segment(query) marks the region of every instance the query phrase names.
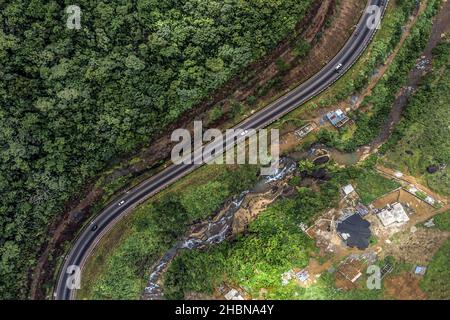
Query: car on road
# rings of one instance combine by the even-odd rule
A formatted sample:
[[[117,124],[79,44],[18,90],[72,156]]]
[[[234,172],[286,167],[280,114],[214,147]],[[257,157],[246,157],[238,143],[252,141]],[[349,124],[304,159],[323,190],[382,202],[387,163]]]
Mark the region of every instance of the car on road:
[[[98,229],[98,225],[96,224],[91,227],[91,231],[96,231]]]
[[[306,99],[313,97],[316,93],[330,85],[345,69],[349,67],[366,48],[365,44],[372,39],[371,35],[375,34],[375,30],[366,30],[367,20],[368,15],[364,15],[358,28],[359,37],[350,39],[339,52],[336,59],[324,68],[325,74],[323,78],[321,71],[312,77],[312,81],[300,86],[285,96],[285,99],[280,99],[274,102],[273,105],[259,111],[251,110],[252,117],[248,120],[246,126],[251,128],[262,127],[284,116],[285,112],[297,107]],[[140,191],[135,193],[133,197],[127,195],[127,200],[117,201],[116,206],[123,206],[126,201],[128,206],[136,204],[143,199],[151,194],[156,194],[162,187],[166,187],[176,181],[183,177],[192,170],[192,166],[179,167],[170,165],[166,171],[167,174],[158,175],[156,179],[147,181],[145,185],[141,185]],[[94,233],[87,234],[91,229],[86,230],[87,232],[80,235],[82,246],[72,247],[67,255],[67,265],[76,264],[78,259],[86,259],[91,252],[90,249],[93,243],[100,240],[101,233],[97,226],[92,226],[92,231],[98,230],[100,234]],[[63,271],[66,268],[61,268],[56,289],[57,299],[73,299],[73,291],[66,286],[69,275]],[[114,224],[123,216],[125,212],[109,206],[100,214],[106,218],[114,218]],[[249,130],[244,130],[243,127],[241,132],[235,133],[234,137],[239,136],[241,141],[249,134]],[[106,222],[102,222],[102,228],[106,226]],[[373,2],[369,0],[369,5]]]

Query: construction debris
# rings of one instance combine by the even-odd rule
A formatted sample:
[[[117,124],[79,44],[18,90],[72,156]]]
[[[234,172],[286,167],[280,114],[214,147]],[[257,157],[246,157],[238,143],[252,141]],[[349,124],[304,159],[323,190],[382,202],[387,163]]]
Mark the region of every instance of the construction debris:
[[[228,300],[244,300],[244,299],[240,293],[235,289],[231,289],[224,297]]]
[[[423,266],[419,266],[419,265],[415,267],[414,273],[417,275],[424,275],[426,273],[427,267]]]
[[[416,69],[421,70],[425,70],[428,65],[430,64],[430,60],[428,59],[424,56],[421,57],[421,58],[417,60],[416,65]]]
[[[431,219],[424,223],[424,226],[428,228],[431,228],[435,226],[434,219],[433,217],[432,219]]]
[[[318,126],[314,123],[310,123],[306,125],[295,131],[295,134],[301,139],[303,139],[305,137],[317,127]]]
[[[295,276],[295,272],[292,270],[290,270],[282,274],[281,279],[282,277],[282,285],[287,285]]]
[[[299,225],[299,228],[304,232],[306,232],[308,230],[308,226],[304,223],[302,221]]]

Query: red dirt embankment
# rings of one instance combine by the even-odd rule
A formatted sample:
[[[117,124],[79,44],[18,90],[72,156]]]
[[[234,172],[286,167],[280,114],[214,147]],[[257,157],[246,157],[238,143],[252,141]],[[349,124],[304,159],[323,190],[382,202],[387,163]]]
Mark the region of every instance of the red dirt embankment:
[[[190,128],[194,120],[202,120],[208,124],[208,110],[217,105],[222,106],[227,112],[234,101],[244,103],[248,96],[253,95],[264,84],[273,79],[278,78],[280,82],[276,89],[269,90],[264,96],[259,96],[260,101],[268,101],[271,97],[304,81],[320,70],[323,65],[327,63],[330,58],[338,52],[352,32],[352,27],[356,24],[365,5],[366,0],[350,0],[342,1],[338,4],[335,0],[316,0],[313,5],[308,15],[298,23],[296,30],[274,49],[271,53],[247,68],[239,75],[232,79],[225,85],[212,94],[210,98],[183,116],[175,123],[167,128],[164,133],[152,141],[150,145],[133,155],[119,159],[125,164],[121,169],[115,170],[105,178],[100,186],[95,184],[95,180],[90,183],[82,193],[66,204],[63,215],[59,216],[49,228],[49,233],[53,237],[41,248],[39,261],[35,269],[30,271],[29,279],[30,287],[30,299],[42,299],[46,298],[45,286],[49,285],[54,275],[57,262],[56,257],[61,257],[64,253],[64,244],[73,239],[80,226],[94,213],[92,208],[104,195],[103,186],[116,179],[130,174],[136,177],[148,172],[158,166],[161,161],[169,157],[172,146],[170,139],[170,133],[177,128]],[[300,39],[306,39],[312,48],[305,57],[301,58],[294,54],[294,48]],[[219,128],[224,128],[231,125],[231,119],[222,118],[208,125]],[[276,67],[276,61],[282,59],[288,66],[287,70],[280,72]],[[130,159],[136,155],[140,158],[139,162],[129,164]],[[254,75],[250,79],[246,76],[250,73]]]

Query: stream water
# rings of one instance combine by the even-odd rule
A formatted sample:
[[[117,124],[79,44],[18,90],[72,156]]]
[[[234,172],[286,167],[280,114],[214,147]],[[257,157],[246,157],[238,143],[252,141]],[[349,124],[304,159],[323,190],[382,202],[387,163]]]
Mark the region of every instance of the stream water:
[[[240,208],[246,197],[249,193],[253,194],[257,194],[265,192],[271,187],[271,183],[284,179],[290,173],[296,170],[297,163],[289,158],[283,158],[280,162],[280,168],[273,175],[269,176],[261,177],[252,189],[245,191],[225,204],[216,214],[205,222],[200,224],[201,232],[188,234],[174,245],[171,249],[167,251],[159,261],[154,266],[149,277],[149,280],[144,292],[143,298],[147,300],[153,300],[162,299],[163,295],[163,291],[161,287],[158,283],[162,275],[179,251],[184,249],[190,250],[220,243],[224,241],[230,233],[235,214]]]
[[[408,93],[402,92],[396,100],[394,104],[388,119],[381,130],[379,135],[370,144],[360,148],[356,152],[346,153],[321,145],[315,145],[309,151],[297,152],[292,153],[287,157],[282,159],[280,168],[274,175],[261,178],[252,189],[244,192],[225,205],[208,223],[206,228],[194,236],[189,235],[175,244],[159,261],[153,269],[149,279],[148,286],[145,288],[144,299],[161,299],[163,295],[162,289],[158,284],[159,279],[169,264],[177,254],[180,249],[193,249],[222,242],[227,238],[232,225],[235,213],[239,210],[247,194],[257,194],[265,192],[271,188],[270,184],[275,181],[279,181],[295,170],[297,161],[308,158],[314,158],[317,150],[322,150],[339,165],[349,166],[358,163],[363,157],[377,148],[389,137],[394,127],[401,118],[401,113],[409,97]],[[410,74],[408,83],[411,87],[416,88],[421,77],[416,74],[418,70],[413,70]]]

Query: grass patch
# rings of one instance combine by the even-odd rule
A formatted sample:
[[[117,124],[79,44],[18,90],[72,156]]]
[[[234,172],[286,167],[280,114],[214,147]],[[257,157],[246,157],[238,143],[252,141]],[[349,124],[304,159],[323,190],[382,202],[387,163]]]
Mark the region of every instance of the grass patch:
[[[165,251],[173,245],[179,236],[183,234],[190,223],[212,214],[227,198],[244,190],[253,185],[257,177],[257,166],[244,166],[231,168],[218,166],[205,166],[156,196],[138,208],[134,214],[120,222],[114,230],[102,241],[87,264],[83,274],[82,287],[77,297],[81,299],[138,299],[146,283],[149,269]]]
[[[435,215],[434,222],[437,228],[444,231],[449,231],[450,233],[450,210],[447,211],[436,216]]]
[[[308,264],[310,253],[315,250],[312,240],[303,233],[297,225],[301,222],[309,222],[316,214],[337,203],[339,196],[339,188],[335,181],[325,183],[321,187],[321,192],[317,192],[304,188],[299,188],[296,198],[279,200],[262,213],[250,224],[248,234],[239,236],[234,242],[224,242],[205,251],[198,250],[184,251],[174,260],[165,276],[165,294],[168,299],[182,299],[187,292],[193,291],[211,294],[216,286],[223,282],[232,283],[237,283],[254,297],[258,297],[261,289],[265,288],[269,289],[267,298],[275,298],[279,299],[295,297],[294,293],[300,294],[301,290],[292,286],[281,286],[281,274],[294,267],[304,267]]]
[[[356,190],[361,198],[362,202],[367,205],[372,202],[379,197],[388,193],[401,186],[397,182],[387,179],[373,171],[365,171],[355,179]]]
[[[432,23],[432,18],[438,10],[440,0],[429,0],[425,11],[418,17],[403,45],[398,51],[384,76],[377,82],[370,95],[366,96],[362,102],[360,107],[370,109],[365,111],[357,110],[349,114],[355,121],[357,126],[350,140],[348,136],[343,136],[342,132],[329,132],[326,139],[323,142],[342,151],[353,151],[360,147],[369,143],[378,135],[388,116],[391,110],[391,107],[396,98],[396,94],[406,82],[408,73],[415,64],[415,60],[419,54],[425,47],[431,31]],[[373,68],[365,70],[371,71],[386,58],[388,53],[391,53],[397,44],[401,37],[402,32],[400,28],[406,22],[408,17],[415,5],[413,2],[403,2],[398,11],[393,18],[392,23],[398,28],[393,30],[392,37],[390,42],[378,42],[379,46],[374,49],[376,59],[372,58],[370,65]],[[350,82],[349,87],[342,92],[341,100],[348,96],[352,91]],[[362,77],[364,86],[367,83],[368,77]],[[353,89],[361,87],[357,85]]]
[[[362,202],[367,205],[374,201],[376,199],[400,187],[401,185],[395,181],[386,178],[376,172],[374,168],[378,160],[377,158],[372,156],[367,159],[366,161],[359,165],[349,167],[339,170],[335,173],[341,186],[345,185],[349,183],[353,183],[356,191],[360,197]]]
[[[429,296],[430,299],[450,300],[450,267],[449,269],[450,262],[450,239],[448,239],[435,255],[433,259],[429,265],[426,273],[423,279],[420,284],[422,288]]]
[[[450,103],[450,96],[448,90],[450,83],[450,66],[449,62],[450,50],[450,43],[448,39],[437,46],[433,52],[433,61],[434,71],[426,77],[407,106],[404,117],[397,127],[393,135],[384,148],[387,156],[383,159],[388,166],[408,173],[413,176],[418,177],[431,189],[444,195],[450,195],[450,158],[450,119],[448,115],[448,107]],[[441,167],[439,171],[433,174],[427,173],[427,168],[432,165]]]

